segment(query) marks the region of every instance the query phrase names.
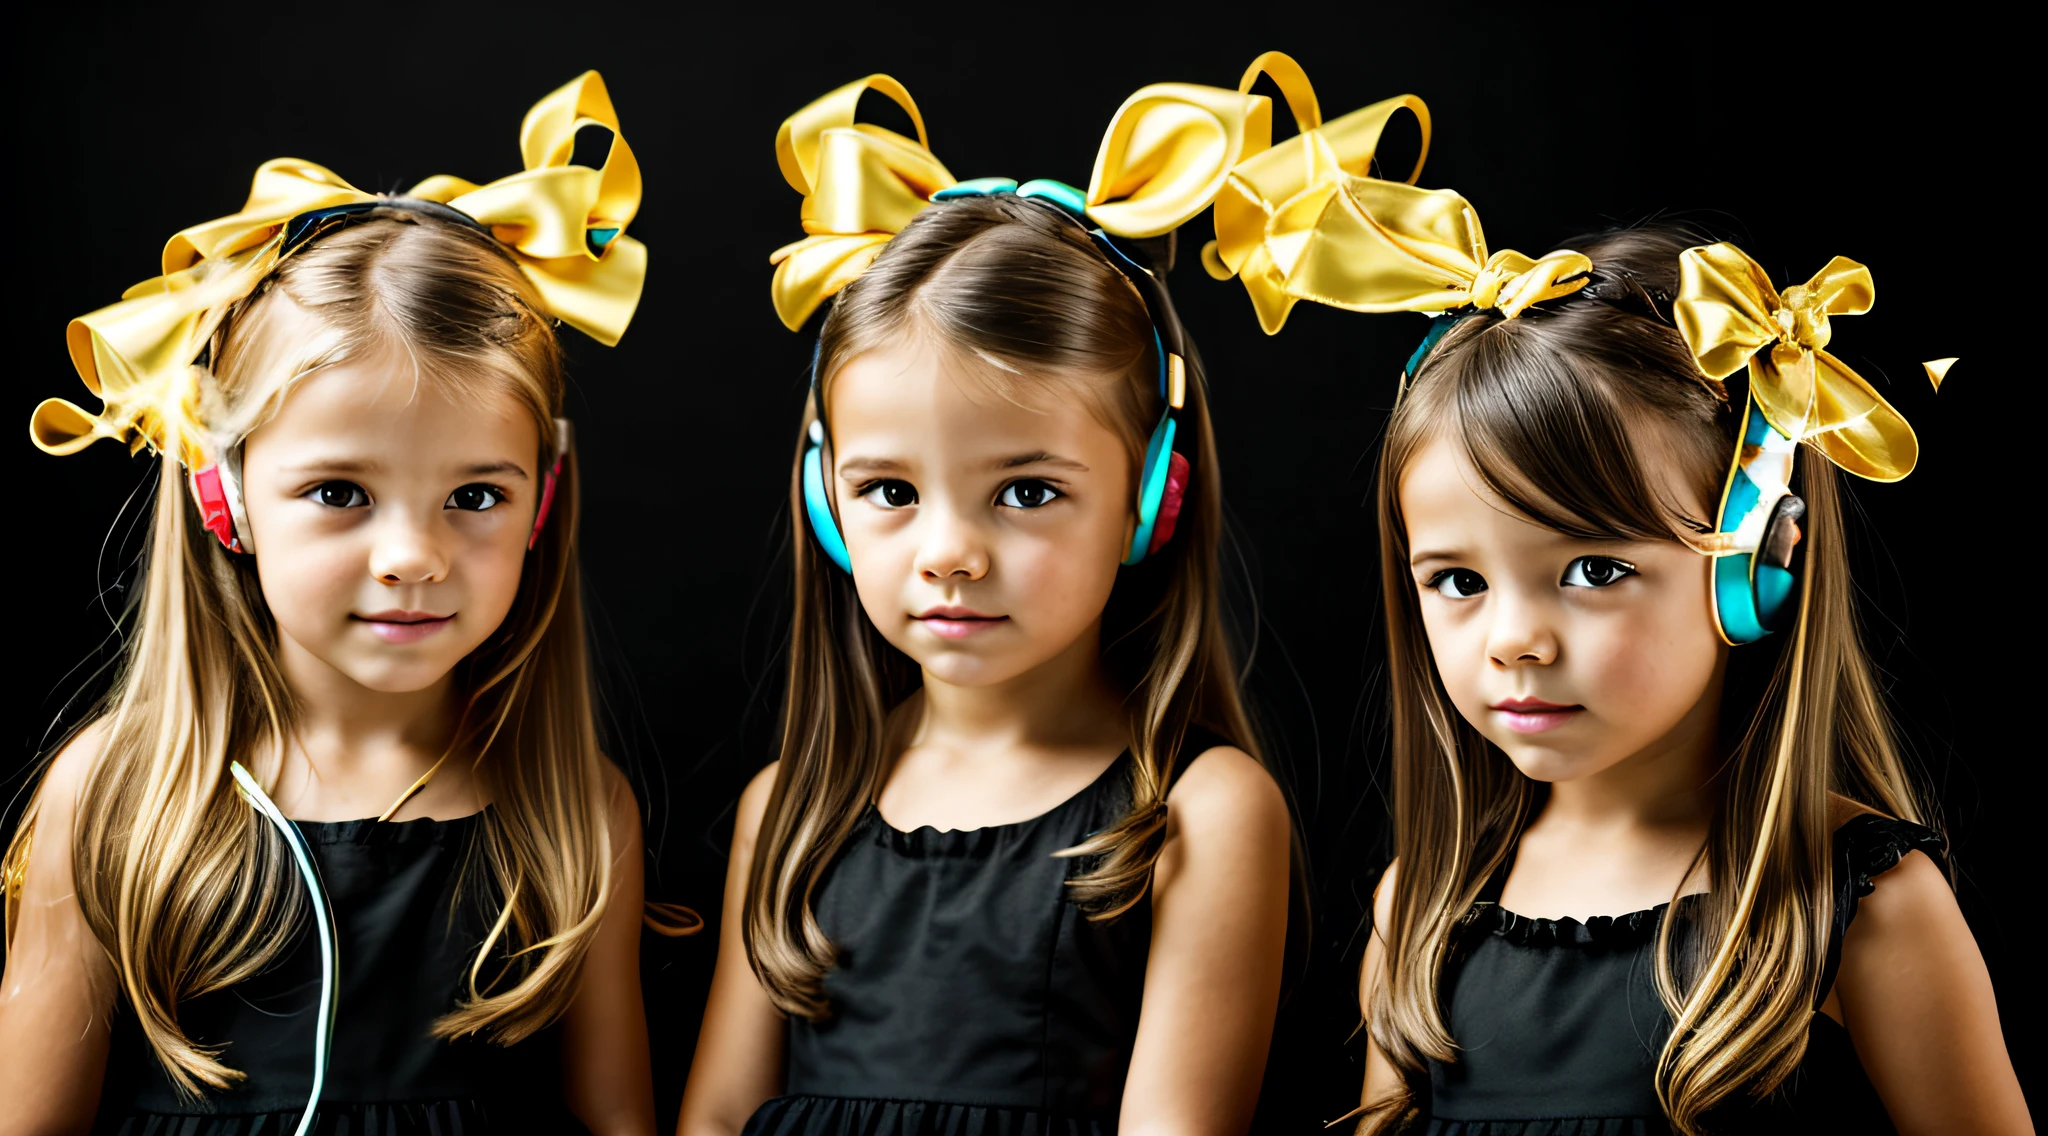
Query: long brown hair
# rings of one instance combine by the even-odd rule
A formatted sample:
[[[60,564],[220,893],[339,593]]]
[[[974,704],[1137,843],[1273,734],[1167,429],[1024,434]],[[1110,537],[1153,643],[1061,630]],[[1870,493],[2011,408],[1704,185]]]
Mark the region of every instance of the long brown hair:
[[[1161,411],[1152,321],[1136,290],[1075,227],[1041,205],[1006,196],[957,200],[922,212],[837,299],[821,333],[818,392],[800,428],[791,484],[795,597],[779,766],[754,853],[743,926],[750,963],[778,1007],[813,1019],[829,1013],[822,985],[835,951],[813,914],[812,899],[820,879],[879,792],[895,755],[889,714],[920,687],[920,672],[867,619],[851,581],[806,536],[800,471],[807,433],[839,368],[869,349],[913,331],[931,333],[966,356],[997,360],[986,381],[1071,391],[1124,439],[1134,471]],[[1104,613],[1102,636],[1107,667],[1128,697],[1133,763],[1130,809],[1122,819],[1068,853],[1093,859],[1070,883],[1071,899],[1094,919],[1114,918],[1142,900],[1164,841],[1169,775],[1189,727],[1199,725],[1258,755],[1219,605],[1220,477],[1199,363],[1192,358],[1177,448],[1192,459],[1191,479],[1172,542],[1137,566],[1122,570]]]
[[[579,509],[574,454],[557,455],[553,424],[565,391],[560,347],[540,300],[513,261],[487,234],[402,209],[389,208],[300,249],[226,319],[212,344],[205,417],[217,443],[236,444],[275,411],[295,380],[350,359],[389,349],[415,361],[418,380],[473,395],[510,395],[540,427],[543,466],[563,457],[553,508],[502,628],[458,667],[464,710],[449,753],[473,763],[486,801],[469,877],[499,912],[471,967],[465,997],[434,1028],[441,1037],[478,1033],[507,1045],[538,1031],[565,1011],[612,885],[604,778],[590,701],[575,536]],[[238,797],[229,780],[230,760],[249,766],[266,786],[276,784],[294,705],[276,657],[276,632],[251,557],[231,555],[199,524],[177,460],[163,460],[157,480],[154,515],[121,671],[93,717],[105,726],[104,746],[80,789],[73,850],[76,896],[148,1041],[180,1089],[227,1088],[244,1076],[186,1035],[177,1018],[181,1002],[243,981],[275,962],[307,914],[283,840]],[[38,801],[32,800],[3,863],[11,879],[29,856]],[[311,317],[310,323],[275,319],[281,293]]]
[[[1534,522],[1575,537],[1617,540],[1671,539],[1712,529],[1711,518],[1682,517],[1648,474],[1647,439],[1668,445],[1707,503],[1717,501],[1734,445],[1742,391],[1726,404],[1710,390],[1668,317],[1682,249],[1704,242],[1683,228],[1658,226],[1612,232],[1569,243],[1592,259],[1595,278],[1583,292],[1505,320],[1490,311],[1461,319],[1421,363],[1393,417],[1380,463],[1377,502],[1392,693],[1394,847],[1398,861],[1383,973],[1366,1009],[1372,1039],[1412,1081],[1430,1061],[1455,1062],[1458,1048],[1443,1019],[1441,975],[1462,919],[1534,814],[1540,789],[1456,712],[1438,676],[1421,619],[1398,491],[1402,471],[1418,450],[1439,432],[1460,442],[1486,486]],[[1717,805],[1701,858],[1713,887],[1683,930],[1665,919],[1656,948],[1656,983],[1675,1025],[1658,1060],[1656,1089],[1676,1130],[1697,1133],[1716,1105],[1772,1091],[1803,1057],[1830,928],[1830,792],[1912,821],[1923,817],[1856,625],[1837,472],[1819,452],[1806,452],[1794,488],[1806,501],[1802,606],[1796,629],[1731,652],[1721,716]],[[1384,1101],[1366,1118],[1369,1128],[1392,1122],[1402,1102]]]

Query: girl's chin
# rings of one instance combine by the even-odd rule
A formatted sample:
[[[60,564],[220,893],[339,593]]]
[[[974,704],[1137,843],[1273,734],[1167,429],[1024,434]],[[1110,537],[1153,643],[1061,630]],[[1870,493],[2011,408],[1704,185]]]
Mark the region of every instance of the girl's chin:
[[[1508,739],[1493,738],[1494,744],[1502,749],[1516,769],[1529,779],[1547,783],[1566,782],[1597,774],[1614,765],[1618,760],[1582,747],[1566,747],[1531,743],[1526,739],[1510,735]]]
[[[394,666],[383,660],[348,660],[335,665],[335,669],[366,690],[381,694],[411,694],[433,687],[447,677],[453,667],[418,661]]]

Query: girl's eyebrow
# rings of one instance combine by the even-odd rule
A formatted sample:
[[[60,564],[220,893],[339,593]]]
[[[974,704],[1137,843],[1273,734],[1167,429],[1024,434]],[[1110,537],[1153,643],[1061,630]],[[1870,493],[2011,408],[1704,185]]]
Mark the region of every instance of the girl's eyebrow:
[[[839,474],[846,477],[856,471],[865,473],[884,472],[900,473],[909,469],[905,462],[890,458],[856,456],[839,462]]]
[[[288,467],[283,471],[289,475],[326,474],[361,474],[382,472],[386,468],[384,463],[375,460],[338,458],[334,459],[318,459]],[[462,476],[510,475],[530,480],[530,476],[523,466],[509,461],[473,463],[459,467],[456,472]]]
[[[1080,472],[1086,472],[1091,468],[1080,462],[1043,451],[1038,451],[1014,456],[991,463],[994,468],[1007,469],[1032,465],[1051,465],[1070,469]]]
[[[1431,561],[1452,561],[1463,559],[1462,554],[1455,550],[1435,550],[1431,549],[1412,554],[1410,560],[1410,567],[1416,567]]]
[[[496,474],[509,474],[524,479],[530,479],[526,469],[514,462],[494,462],[474,464],[462,468],[460,472],[465,476],[480,476]]]
[[[321,458],[285,467],[284,472],[288,474],[331,473],[357,474],[383,471],[383,463],[374,460],[342,458]]]

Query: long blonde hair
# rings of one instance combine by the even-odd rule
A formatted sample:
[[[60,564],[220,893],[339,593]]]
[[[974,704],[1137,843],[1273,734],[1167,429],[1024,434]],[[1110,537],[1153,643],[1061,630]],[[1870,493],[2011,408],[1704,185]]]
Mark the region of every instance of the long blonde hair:
[[[1440,978],[1464,917],[1534,814],[1539,788],[1458,714],[1441,684],[1420,617],[1398,489],[1404,467],[1438,431],[1461,442],[1485,484],[1528,518],[1562,533],[1592,539],[1676,539],[1677,525],[1709,530],[1708,519],[1678,517],[1645,471],[1646,423],[1661,422],[1704,501],[1717,501],[1735,439],[1739,390],[1732,410],[1707,390],[1668,315],[1680,251],[1701,241],[1679,228],[1646,227],[1572,242],[1595,263],[1595,281],[1581,294],[1507,320],[1490,313],[1464,318],[1423,361],[1390,425],[1376,492],[1392,687],[1393,844],[1398,861],[1383,973],[1366,1010],[1372,1039],[1412,1081],[1428,1061],[1455,1062],[1458,1047],[1445,1022]],[[1837,472],[1818,452],[1806,452],[1794,487],[1807,503],[1800,617],[1794,630],[1732,651],[1722,705],[1717,806],[1701,859],[1713,885],[1684,929],[1664,919],[1656,947],[1656,985],[1674,1024],[1656,1065],[1657,1091],[1676,1130],[1695,1134],[1717,1106],[1773,1091],[1797,1066],[1804,1052],[1831,924],[1831,791],[1906,820],[1924,820],[1856,625]],[[1404,1109],[1401,1100],[1377,1102],[1364,1127],[1391,1126]]]
[[[998,360],[1017,373],[990,372],[1072,391],[1124,438],[1134,469],[1161,410],[1152,322],[1136,291],[1081,232],[1042,205],[1002,196],[961,199],[921,213],[839,297],[821,332],[819,401],[839,368],[865,351],[920,326],[966,355]],[[886,642],[865,615],[852,583],[806,536],[800,467],[807,431],[824,406],[807,408],[791,481],[795,597],[779,766],[755,849],[742,923],[750,963],[772,998],[786,1012],[815,1019],[828,1014],[823,984],[835,950],[814,916],[812,902],[818,883],[886,780],[894,752],[889,713],[918,689],[916,664]],[[1219,598],[1220,478],[1199,364],[1193,358],[1177,448],[1192,458],[1191,479],[1172,542],[1118,578],[1103,617],[1102,648],[1112,676],[1127,693],[1134,757],[1130,808],[1123,818],[1068,853],[1093,858],[1091,866],[1069,882],[1070,898],[1094,919],[1115,918],[1143,899],[1164,840],[1169,777],[1188,729],[1199,724],[1256,756],[1260,751],[1238,687],[1238,667],[1224,633]]]
[[[275,961],[307,913],[283,840],[232,789],[227,766],[239,760],[272,786],[293,724],[294,704],[276,657],[276,633],[251,557],[231,555],[199,524],[177,460],[161,461],[152,524],[119,675],[94,716],[104,726],[104,745],[80,788],[73,847],[76,896],[148,1041],[181,1091],[228,1088],[244,1076],[187,1036],[177,1020],[181,1002],[242,982]],[[438,1036],[477,1034],[508,1045],[543,1028],[565,1011],[612,885],[607,812],[587,674],[575,538],[579,498],[573,454],[564,457],[551,516],[523,572],[512,610],[498,633],[459,665],[462,716],[449,753],[472,762],[487,802],[468,874],[497,915],[471,966],[464,998],[434,1026]],[[538,297],[510,257],[485,233],[402,209],[384,208],[297,251],[227,317],[212,344],[205,419],[218,440],[236,444],[275,410],[296,379],[387,348],[416,361],[418,380],[473,395],[507,394],[532,415],[543,440],[542,467],[556,460],[554,427],[565,389],[559,343]],[[39,799],[32,798],[0,869],[15,879],[30,853]],[[310,316],[311,334],[274,317],[280,292]]]

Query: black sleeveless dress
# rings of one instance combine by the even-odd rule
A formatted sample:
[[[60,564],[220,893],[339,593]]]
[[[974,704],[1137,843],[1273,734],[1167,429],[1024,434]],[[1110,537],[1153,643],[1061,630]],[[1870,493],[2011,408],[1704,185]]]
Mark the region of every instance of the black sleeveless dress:
[[[441,1041],[430,1036],[431,1023],[456,1005],[474,955],[490,926],[489,914],[473,902],[456,903],[458,875],[483,813],[454,820],[296,822],[311,847],[337,926],[338,1010],[324,1092],[312,1132],[326,1136],[461,1136],[489,1132],[584,1132],[562,1103],[562,1068],[557,1035],[550,1029],[510,1049],[475,1040]],[[237,1088],[182,1100],[129,1013],[117,1017],[95,1132],[133,1136],[291,1136],[310,1095],[320,981],[318,937],[309,920],[276,965],[242,984],[188,1001],[178,1011],[187,1035],[203,1045],[226,1044],[220,1060],[248,1076]]]
[[[1116,920],[1092,922],[1066,899],[1065,881],[1088,868],[1082,860],[1053,857],[1120,819],[1129,810],[1132,755],[1127,751],[1082,792],[1033,820],[972,830],[895,830],[871,806],[821,884],[815,914],[841,956],[825,982],[833,1014],[823,1022],[789,1019],[785,1094],[760,1106],[742,1136],[1106,1136],[1114,1132],[1138,1021],[1151,929],[1150,897]],[[1173,774],[1222,739],[1189,731]]]
[[[1671,905],[1615,917],[1530,919],[1502,909],[1497,903],[1508,872],[1500,871],[1474,906],[1443,978],[1449,1030],[1460,1046],[1457,1063],[1430,1063],[1423,1130],[1432,1136],[1647,1136],[1670,1132],[1654,1088],[1654,1066],[1671,1024],[1654,987],[1653,953],[1659,925]],[[1794,1075],[1769,1098],[1709,1119],[1710,1126],[1730,1132],[1893,1132],[1889,1118],[1854,1053],[1848,1032],[1815,1006],[1805,1058]],[[1821,988],[1823,1000],[1834,979],[1846,930],[1875,879],[1916,849],[1940,859],[1944,841],[1925,827],[1865,813],[1834,833],[1834,921]],[[1697,900],[1680,898],[1677,918],[1685,919]]]

